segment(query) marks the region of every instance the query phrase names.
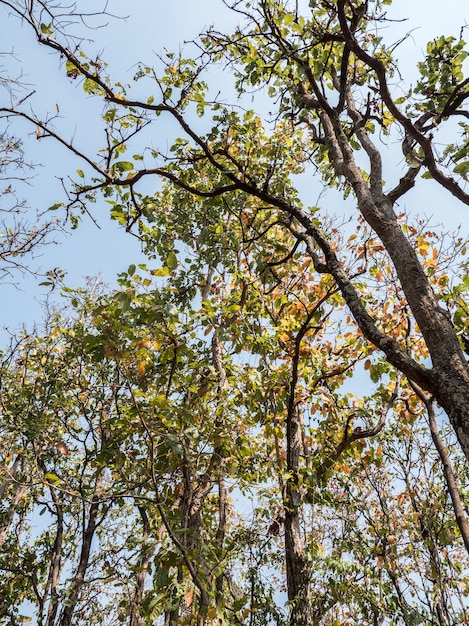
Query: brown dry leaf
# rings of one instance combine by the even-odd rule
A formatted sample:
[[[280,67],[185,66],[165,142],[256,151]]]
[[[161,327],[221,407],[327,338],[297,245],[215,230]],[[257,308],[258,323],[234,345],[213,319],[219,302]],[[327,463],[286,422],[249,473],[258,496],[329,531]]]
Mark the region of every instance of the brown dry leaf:
[[[69,451],[68,447],[65,443],[61,442],[55,445],[58,452],[65,456],[67,456],[69,455]]]

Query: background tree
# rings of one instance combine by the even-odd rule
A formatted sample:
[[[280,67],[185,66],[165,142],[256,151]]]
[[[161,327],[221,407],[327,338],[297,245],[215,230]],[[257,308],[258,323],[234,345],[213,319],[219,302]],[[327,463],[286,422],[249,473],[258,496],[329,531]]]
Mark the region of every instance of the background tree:
[[[253,279],[244,295],[217,275],[202,306],[181,296],[183,273],[173,263],[151,273],[132,267],[120,277],[121,289],[111,294],[63,289],[72,308],[50,319],[46,335],[24,336],[3,359],[2,379],[3,521],[4,557],[1,570],[4,624],[19,622],[27,599],[38,623],[208,623],[218,618],[229,624],[337,623],[426,623],[438,616],[437,624],[464,623],[467,588],[467,557],[447,491],[443,471],[422,416],[424,409],[413,390],[391,372],[382,357],[368,351],[365,340],[344,329],[338,340],[341,300],[324,278],[323,284],[308,283],[309,272],[301,255],[284,262],[286,273],[272,284]],[[343,383],[359,361],[377,383],[372,394],[362,397],[347,391]],[[286,616],[281,587],[303,583],[301,567],[307,567],[307,588],[291,599],[291,618]],[[459,464],[453,470],[464,498],[467,487],[463,461],[452,451]],[[295,550],[282,555],[281,543],[289,541]],[[226,240],[220,242],[219,252],[227,252]],[[167,274],[165,288],[158,274]],[[316,309],[323,293],[321,315]]]
[[[35,215],[31,218],[25,200],[20,197],[18,189],[28,183],[32,173],[32,166],[25,158],[21,140],[13,133],[8,119],[3,114],[0,118],[0,226],[1,230],[0,251],[0,280],[14,280],[19,269],[20,273],[38,271],[29,262],[44,244],[51,243],[51,234],[61,228],[60,219],[46,216],[36,207]],[[5,102],[9,99],[14,102],[24,97],[24,88],[19,78],[5,76],[3,71],[0,75],[0,92]],[[5,57],[4,52],[0,58]]]

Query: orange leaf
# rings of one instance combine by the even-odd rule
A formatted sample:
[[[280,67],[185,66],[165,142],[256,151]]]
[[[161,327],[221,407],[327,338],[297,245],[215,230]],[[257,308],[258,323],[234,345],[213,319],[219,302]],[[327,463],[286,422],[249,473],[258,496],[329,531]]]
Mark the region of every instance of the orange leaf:
[[[194,587],[191,587],[186,593],[184,597],[185,599],[186,606],[189,607],[192,605],[194,594]]]
[[[138,372],[140,376],[143,376],[145,372],[148,361],[144,360],[145,361],[140,361],[138,364]]]
[[[405,492],[401,492],[401,493],[397,495],[397,500],[399,505],[402,506],[402,505],[405,501],[407,496]]]

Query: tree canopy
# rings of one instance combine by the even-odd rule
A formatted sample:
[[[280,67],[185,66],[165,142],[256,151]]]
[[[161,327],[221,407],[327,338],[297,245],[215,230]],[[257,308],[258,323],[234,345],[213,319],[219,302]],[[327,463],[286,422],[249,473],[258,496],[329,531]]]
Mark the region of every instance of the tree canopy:
[[[461,624],[468,623],[469,566],[468,473],[469,445],[468,290],[467,233],[451,232],[403,204],[410,191],[437,184],[448,195],[448,204],[469,204],[466,186],[469,170],[467,49],[463,37],[441,36],[428,43],[424,57],[415,59],[420,78],[406,85],[399,75],[399,42],[386,39],[390,0],[239,1],[227,4],[237,23],[229,34],[208,28],[184,51],[164,50],[153,65],[139,64],[132,80],[109,73],[107,62],[85,38],[87,18],[79,6],[33,0],[0,0],[1,8],[20,18],[41,46],[56,53],[58,70],[102,104],[102,144],[95,154],[86,136],[68,139],[53,116],[38,117],[23,95],[0,109],[3,122],[31,122],[41,143],[51,139],[82,162],[51,211],[63,211],[74,228],[105,203],[112,219],[140,240],[146,259],[119,273],[119,289],[110,291],[96,281],[72,290],[58,271],[45,282],[64,296],[63,309],[49,312],[44,328],[18,334],[2,352],[0,401],[3,475],[0,535],[0,621],[12,625],[31,620],[42,626],[81,624],[213,624],[261,626]],[[226,95],[213,84],[219,71],[233,79]]]

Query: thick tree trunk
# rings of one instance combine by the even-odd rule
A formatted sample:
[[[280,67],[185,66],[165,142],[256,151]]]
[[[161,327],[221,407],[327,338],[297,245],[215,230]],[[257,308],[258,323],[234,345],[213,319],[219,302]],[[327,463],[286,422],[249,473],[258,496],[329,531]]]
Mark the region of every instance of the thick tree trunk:
[[[322,114],[331,159],[338,174],[345,177],[353,189],[357,200],[357,207],[364,218],[381,240],[394,266],[407,301],[424,338],[433,366],[431,370],[407,362],[402,351],[396,351],[394,346],[381,345],[351,307],[358,325],[367,337],[386,353],[388,360],[407,376],[434,396],[447,413],[465,456],[469,461],[469,369],[448,312],[441,307],[434,293],[420,261],[411,243],[402,230],[392,206],[391,200],[383,193],[381,156],[364,129],[357,131],[357,137],[368,155],[370,163],[370,180],[365,180],[356,162],[348,139],[345,135],[338,114]],[[348,110],[356,123],[361,121],[350,96]],[[353,297],[346,293],[344,285],[339,285],[349,307]]]

